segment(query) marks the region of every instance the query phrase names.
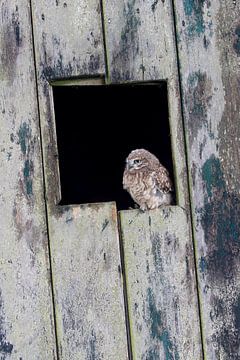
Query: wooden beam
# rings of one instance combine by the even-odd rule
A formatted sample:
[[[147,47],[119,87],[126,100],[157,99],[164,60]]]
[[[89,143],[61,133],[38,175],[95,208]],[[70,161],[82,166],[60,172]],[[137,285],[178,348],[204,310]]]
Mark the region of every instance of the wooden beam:
[[[129,307],[130,329],[133,355],[133,359],[201,359],[201,353],[197,307],[194,265],[189,244],[189,221],[184,210],[179,207],[171,206],[141,214],[138,210],[120,212],[121,220],[121,228],[124,252],[127,293]]]
[[[0,32],[1,53],[0,60],[0,98],[1,120],[0,143],[0,237],[1,241],[0,252],[0,358],[28,359],[37,357],[43,359],[56,359],[55,338],[52,296],[50,278],[48,241],[45,209],[41,150],[34,63],[31,21],[29,1],[12,1],[1,1]]]
[[[51,84],[56,84],[56,80],[65,81],[66,86],[77,82],[79,86],[89,84],[100,84],[102,80],[95,80],[105,75],[104,53],[102,37],[101,10],[99,1],[95,0],[73,1],[69,2],[57,1],[45,1],[33,0],[33,15],[35,48],[38,76],[38,85],[46,185],[48,217],[53,276],[53,281],[59,354],[62,359],[91,359],[96,358],[121,359],[127,359],[127,345],[121,265],[120,258],[116,207],[115,203],[61,206],[57,205],[61,197],[57,154],[57,147],[52,89]]]
[[[240,352],[240,277],[239,272],[240,250],[240,187],[239,183],[240,171],[240,155],[239,150],[240,138],[239,115],[240,108],[239,99],[239,83],[240,27],[239,22],[240,6],[238,1],[205,1],[199,2],[180,0],[174,0],[180,69],[181,83],[183,98],[184,118],[187,143],[187,153],[189,161],[189,172],[194,225],[198,274],[205,354],[206,359],[238,359]]]

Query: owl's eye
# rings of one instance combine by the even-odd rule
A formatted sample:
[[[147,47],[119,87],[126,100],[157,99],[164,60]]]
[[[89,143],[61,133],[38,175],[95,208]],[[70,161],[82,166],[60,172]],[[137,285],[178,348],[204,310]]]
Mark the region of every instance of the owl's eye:
[[[141,161],[139,159],[135,159],[134,162],[134,164],[139,164]]]

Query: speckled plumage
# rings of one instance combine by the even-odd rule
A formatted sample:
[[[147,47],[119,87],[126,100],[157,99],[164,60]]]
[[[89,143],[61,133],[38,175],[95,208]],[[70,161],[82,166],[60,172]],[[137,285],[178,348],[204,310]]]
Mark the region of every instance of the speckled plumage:
[[[139,206],[141,210],[146,210],[155,209],[163,205],[168,205],[172,204],[173,198],[173,185],[167,170],[152,153],[144,149],[136,149],[129,154],[126,160],[126,165],[123,176],[123,188],[128,191],[132,198]]]

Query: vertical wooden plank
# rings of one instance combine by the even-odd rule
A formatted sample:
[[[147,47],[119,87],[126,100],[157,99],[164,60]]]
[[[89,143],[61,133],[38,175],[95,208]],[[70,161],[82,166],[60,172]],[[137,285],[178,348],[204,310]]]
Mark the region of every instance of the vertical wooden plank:
[[[237,1],[207,1],[197,2],[181,0],[174,0],[175,6],[177,35],[184,109],[184,114],[188,151],[195,232],[198,272],[205,353],[206,359],[240,359],[240,296],[239,254],[240,244],[240,188],[239,184],[240,166],[239,146],[240,142],[239,111],[239,81],[240,77],[239,58],[240,53],[239,46],[240,27],[239,23],[240,5]]]
[[[121,266],[119,252],[119,244],[115,204],[74,205],[61,207],[57,205],[60,198],[60,189],[56,156],[57,152],[52,91],[50,82],[67,78],[74,79],[81,83],[81,77],[85,78],[82,83],[92,83],[91,77],[99,77],[105,73],[101,18],[99,0],[90,0],[65,2],[61,1],[42,1],[32,0],[35,48],[38,71],[38,84],[45,167],[48,215],[56,313],[57,333],[60,357],[64,359],[117,359],[121,360],[127,358],[127,347]]]
[[[29,2],[24,0],[20,1],[1,1],[0,8],[0,105],[1,112],[0,127],[0,237],[1,241],[0,252],[0,359],[56,359],[54,325],[52,299],[49,269],[49,258],[47,232],[43,191],[43,181],[39,123],[36,92],[31,25]]]
[[[48,204],[53,204],[53,207],[60,199],[60,190],[58,172],[58,165],[56,160],[57,152],[57,147],[55,133],[55,123],[53,105],[51,82],[56,80],[86,77],[97,77],[105,74],[103,43],[102,45],[102,29],[99,0],[95,0],[73,1],[69,2],[57,0],[50,3],[48,0],[31,0],[33,21],[38,85],[42,133],[44,142],[43,146],[44,158],[46,173],[46,184],[49,201]]]
[[[122,274],[118,243],[117,216],[115,203],[102,204],[71,206],[64,210],[62,217],[64,224],[55,218],[51,221],[52,246],[54,277],[54,286],[56,297],[57,332],[59,341],[59,351],[62,359],[96,359],[123,360],[128,358],[127,353],[126,328],[125,324],[123,294]]]
[[[170,0],[160,1],[125,0],[121,1],[113,0],[103,0],[103,8],[106,43],[107,60],[109,77],[109,82],[148,81],[155,80],[167,80],[168,86],[169,117],[171,134],[173,158],[175,173],[177,196],[177,204],[189,211],[188,198],[187,174],[181,112],[181,102],[179,90],[177,59],[175,44],[172,2]],[[189,359],[201,358],[201,349],[200,328],[198,318],[198,307],[196,285],[194,276],[191,276],[192,285],[192,294],[188,292],[186,288],[181,292],[179,288],[181,300],[184,296],[188,303],[188,313],[185,318],[185,307],[181,307],[181,321],[189,332],[179,332],[187,344],[187,333],[190,355]],[[140,216],[142,224],[135,214],[126,212],[121,215],[124,221],[123,232],[126,236],[125,245],[131,238],[136,240],[135,248],[136,252],[141,244],[137,240],[138,232],[149,243],[148,229],[144,232],[143,224],[149,229],[148,219],[157,215],[144,214]],[[179,345],[179,356],[174,351],[174,344],[171,350],[166,350],[161,342],[165,333],[159,331],[158,338],[150,337],[148,327],[146,331],[148,335],[149,354],[146,353],[147,344],[143,350],[139,344],[139,340],[135,340],[143,357],[158,358],[160,353],[167,358],[175,358],[187,356],[187,350]],[[184,253],[179,252],[180,258],[183,253],[190,265],[190,272],[194,272],[193,249],[189,222],[184,222],[187,236],[184,243],[186,247]],[[172,266],[172,276],[166,269],[166,278],[169,284],[174,273],[182,269],[180,262]],[[131,284],[127,286],[129,292],[132,292],[131,285],[138,278],[127,268],[127,278],[132,277]],[[170,320],[173,337],[178,333],[178,323]],[[140,339],[143,334],[139,337],[139,329],[132,327],[132,338]],[[190,313],[195,320],[193,327],[189,328],[186,322],[191,318]],[[163,326],[160,319],[156,318],[153,322],[153,327]],[[135,223],[133,230],[130,234],[130,226],[127,222],[128,216],[134,217],[128,221]],[[160,294],[154,292],[160,308],[161,299]],[[134,301],[130,296],[129,305],[133,313]],[[166,219],[166,227],[176,229],[174,222],[170,226]],[[147,254],[142,252],[141,261],[145,262]],[[165,316],[171,318],[171,310],[166,311]],[[161,284],[153,284],[154,291]],[[134,347],[136,359],[140,355]],[[150,340],[153,345],[152,354],[150,347]],[[161,233],[160,224],[157,233]],[[158,214],[165,210],[159,210]],[[144,296],[146,301],[146,292]]]
[[[125,0],[121,1],[115,0],[103,0],[103,8],[106,44],[106,55],[108,68],[109,82],[113,83],[136,81],[167,80],[168,88],[168,100],[170,129],[172,142],[172,152],[176,182],[176,186],[177,200],[178,204],[184,207],[188,207],[188,195],[186,191],[187,185],[186,169],[181,112],[176,55],[171,0],[161,1]]]
[[[201,349],[198,336],[198,315],[193,306],[192,299],[195,295],[195,280],[194,267],[189,246],[189,226],[186,213],[181,207],[165,207],[155,211],[150,211],[147,215],[136,211],[121,211],[121,226],[125,260],[125,267],[129,307],[130,329],[133,353],[133,359],[173,359],[177,360],[184,359],[201,359]]]

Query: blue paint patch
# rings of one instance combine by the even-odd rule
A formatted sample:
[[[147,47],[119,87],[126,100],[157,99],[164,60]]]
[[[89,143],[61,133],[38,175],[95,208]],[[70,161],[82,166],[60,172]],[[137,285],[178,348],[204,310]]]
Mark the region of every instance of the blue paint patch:
[[[20,33],[20,26],[19,15],[18,6],[16,6],[15,12],[12,13],[12,23],[14,31],[16,43],[17,47],[20,47],[22,44],[22,39]]]
[[[27,148],[27,144],[28,144],[31,133],[30,129],[26,122],[24,122],[20,127],[18,133],[19,142],[23,155],[26,155],[28,149]]]
[[[24,183],[26,188],[26,192],[28,196],[31,196],[33,194],[32,187],[32,179],[33,165],[32,161],[26,160],[24,164],[23,174],[24,176]]]
[[[176,345],[172,341],[168,330],[164,328],[161,311],[157,309],[155,297],[151,288],[147,288],[147,302],[150,315],[151,329],[151,334],[152,339],[160,341],[162,343],[165,357],[163,358],[166,360],[179,360],[179,356]],[[148,351],[147,355],[147,359],[160,359],[157,349],[153,345]]]
[[[210,199],[212,197],[214,192],[216,191],[220,192],[219,191],[223,192],[226,190],[225,187],[225,183],[223,178],[223,174],[221,169],[221,165],[219,159],[215,158],[214,154],[204,163],[202,170],[202,177],[207,191],[207,195]]]
[[[7,355],[9,355],[12,353],[13,349],[13,345],[9,342],[6,339],[6,332],[4,329],[4,323],[3,306],[3,302],[1,294],[1,289],[0,291],[0,356],[1,360],[5,360]]]
[[[5,340],[5,335],[4,335],[0,333],[0,355],[2,354],[3,356],[7,354],[11,354],[13,349],[13,345]],[[5,358],[5,357],[3,358],[4,360]],[[2,357],[0,358],[2,359]]]
[[[189,134],[190,148],[195,141],[199,131],[203,126],[207,129],[210,137],[209,123],[208,120],[208,114],[209,108],[211,104],[212,94],[212,81],[208,78],[206,73],[198,71],[190,74],[187,81],[188,86],[187,87],[186,97],[189,114],[188,120],[191,131]],[[202,152],[203,146],[200,150],[200,154]]]
[[[97,355],[96,346],[96,335],[94,331],[95,330],[92,330],[91,335],[89,341],[89,348],[88,357],[86,357],[90,360],[96,360],[101,358],[98,353]]]
[[[183,26],[186,26],[187,33],[190,38],[193,37],[202,35],[205,31],[207,29],[211,30],[210,31],[210,35],[211,37],[213,33],[212,28],[212,21],[210,20],[207,22],[204,21],[204,6],[206,6],[208,10],[210,8],[211,4],[210,0],[185,0],[183,1],[185,16],[186,14],[187,19]],[[208,41],[203,45],[207,45],[205,47],[209,45],[209,41]],[[208,11],[208,18],[209,20],[210,14],[209,10]]]
[[[170,339],[169,332],[165,330],[164,330],[160,338],[161,342],[162,341],[164,349],[165,357],[166,360],[179,360],[179,354],[175,351],[173,351],[173,344],[171,340]]]
[[[213,303],[212,310],[210,314],[212,322],[217,324],[221,324],[217,333],[212,336],[213,340],[217,343],[217,347],[223,349],[225,357],[229,359],[239,360],[239,355],[240,333],[239,328],[240,330],[240,297],[239,295],[235,301],[230,308],[228,303],[227,305],[221,298],[213,297]],[[233,322],[229,322],[229,317],[232,316]],[[228,321],[225,320],[226,313]]]
[[[199,268],[201,273],[204,274],[207,269],[207,262],[205,258],[203,257],[201,257],[199,261]]]
[[[236,300],[235,304],[233,306],[233,311],[235,318],[235,327],[236,329],[240,329],[240,294]]]
[[[203,8],[205,1],[205,0],[185,0],[183,1],[184,7],[184,11],[187,17],[188,17],[188,21],[187,25],[188,35],[193,37],[193,36],[197,35],[198,36],[203,33],[204,33],[205,29],[205,26],[203,16]]]
[[[234,280],[239,272],[240,244],[240,198],[233,193],[229,192],[224,179],[223,173],[219,159],[212,155],[204,164],[202,170],[202,178],[205,190],[204,201],[204,206],[199,211],[201,224],[204,231],[207,248],[207,253],[203,260],[200,261],[200,269],[203,269],[207,278],[209,287],[214,287],[223,288],[227,283],[230,287],[233,282],[235,288]],[[223,300],[221,296],[212,298],[212,310],[210,316],[213,324],[217,323],[219,328],[218,332],[213,335],[212,339],[215,343],[215,347],[224,349],[226,358],[233,359],[235,354],[239,351],[240,335],[240,311],[239,313],[240,301],[239,297],[234,304],[234,298],[227,300],[227,305]],[[232,313],[234,314],[235,322],[230,323],[225,319],[229,317],[229,309],[227,313],[226,311],[231,303],[232,307]]]
[[[234,38],[233,48],[237,55],[240,56],[240,25],[238,25],[235,30],[235,40]]]
[[[160,338],[160,336],[162,329],[163,324],[162,323],[161,316],[161,312],[158,310],[157,309],[155,301],[155,298],[151,288],[148,288],[147,291],[147,301],[149,309],[151,322],[151,336],[153,339],[158,338]]]
[[[223,279],[232,279],[237,271],[237,264],[239,260],[240,248],[240,221],[239,217],[240,211],[240,200],[234,195],[226,193],[222,188],[218,189],[215,185],[220,180],[218,179],[206,185],[207,191],[211,196],[210,198],[206,198],[204,208],[200,209],[201,223],[205,233],[205,237],[208,248],[208,254],[205,258],[205,268],[207,268],[207,274],[210,276],[209,281],[214,283],[218,282],[222,283]]]

